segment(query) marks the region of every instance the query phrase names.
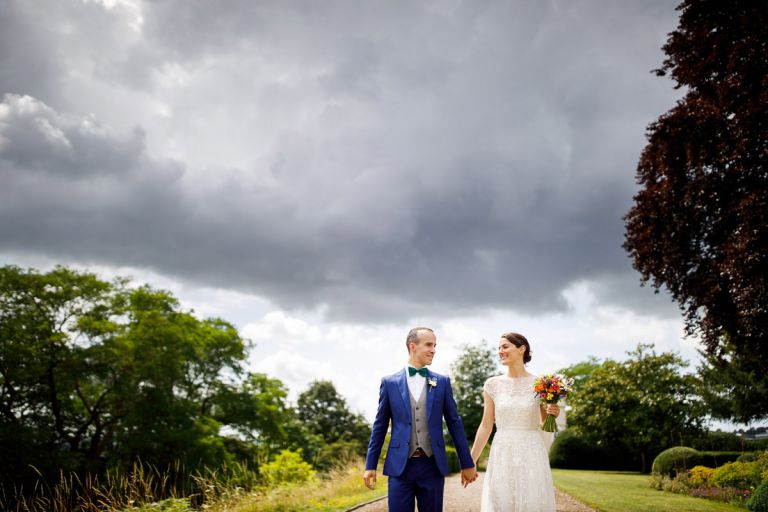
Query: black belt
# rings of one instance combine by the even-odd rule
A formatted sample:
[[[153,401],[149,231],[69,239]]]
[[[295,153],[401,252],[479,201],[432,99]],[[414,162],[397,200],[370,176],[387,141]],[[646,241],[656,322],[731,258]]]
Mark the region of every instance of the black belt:
[[[411,458],[428,457],[428,456],[421,447],[418,447],[410,457]]]

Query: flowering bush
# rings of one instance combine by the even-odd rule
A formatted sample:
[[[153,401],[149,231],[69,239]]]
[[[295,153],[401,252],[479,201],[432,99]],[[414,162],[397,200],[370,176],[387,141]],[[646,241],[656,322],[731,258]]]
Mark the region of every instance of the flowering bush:
[[[710,486],[711,484],[710,480],[715,469],[704,466],[695,466],[690,470],[689,475],[689,480],[690,486],[696,488]]]
[[[743,503],[750,495],[750,491],[746,490],[729,487],[728,488],[710,487],[705,487],[691,490],[690,495],[693,496],[721,502],[730,503],[736,501]]]
[[[761,481],[761,472],[756,462],[740,462],[736,461],[725,464],[714,470],[711,476],[712,483],[719,487],[732,487],[740,489],[749,489],[757,487]]]
[[[662,490],[679,494],[689,494],[690,488],[690,482],[687,473],[681,473],[673,478],[662,477]]]

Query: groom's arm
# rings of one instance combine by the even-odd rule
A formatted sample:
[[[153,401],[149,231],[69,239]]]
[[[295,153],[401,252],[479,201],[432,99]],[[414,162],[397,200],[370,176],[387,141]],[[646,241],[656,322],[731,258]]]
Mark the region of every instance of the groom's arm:
[[[453,394],[450,382],[450,378],[446,377],[447,386],[443,405],[444,416],[448,429],[453,440],[460,462],[461,469],[473,468],[475,466],[469,448],[462,421],[458,413],[457,406]]]
[[[391,411],[384,378],[382,378],[379,394],[379,400],[378,407],[372,430],[367,452],[365,469],[375,471],[389,425],[391,417]]]

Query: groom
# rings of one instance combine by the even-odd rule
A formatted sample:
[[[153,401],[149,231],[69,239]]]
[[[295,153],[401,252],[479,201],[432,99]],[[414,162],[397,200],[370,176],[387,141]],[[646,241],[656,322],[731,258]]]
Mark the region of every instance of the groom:
[[[392,422],[391,437],[382,473],[388,476],[388,508],[390,512],[413,512],[415,500],[420,512],[442,512],[443,500],[444,478],[449,472],[441,419],[444,417],[460,460],[462,483],[465,487],[476,479],[477,475],[451,388],[449,378],[429,371],[426,367],[432,363],[436,347],[436,338],[431,328],[417,327],[409,332],[406,342],[409,354],[408,366],[392,375],[383,378],[380,387],[378,408],[368,448],[364,476],[365,483],[371,490],[375,487],[377,463],[390,421]]]

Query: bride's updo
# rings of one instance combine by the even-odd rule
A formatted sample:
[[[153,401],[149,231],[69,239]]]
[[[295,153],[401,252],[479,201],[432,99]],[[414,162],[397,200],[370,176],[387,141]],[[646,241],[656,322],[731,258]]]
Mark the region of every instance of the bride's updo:
[[[523,357],[523,361],[525,365],[531,360],[532,354],[528,340],[522,335],[518,333],[513,332],[509,332],[502,335],[501,337],[507,340],[511,343],[518,347],[525,346],[525,351]]]

